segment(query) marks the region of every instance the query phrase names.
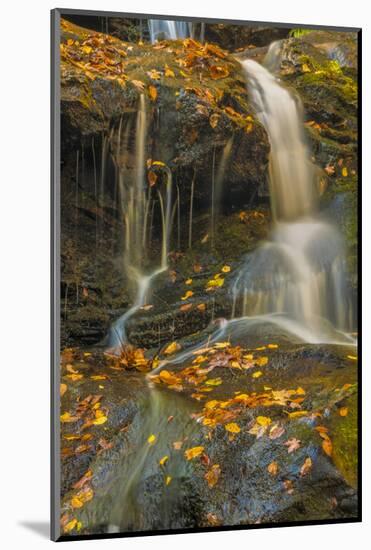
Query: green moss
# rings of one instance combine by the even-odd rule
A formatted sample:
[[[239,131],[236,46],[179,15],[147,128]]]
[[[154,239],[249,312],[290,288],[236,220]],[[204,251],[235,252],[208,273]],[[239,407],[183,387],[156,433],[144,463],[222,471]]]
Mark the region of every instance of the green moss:
[[[357,455],[357,395],[355,394],[342,402],[341,405],[348,408],[348,414],[342,418],[336,411],[330,422],[330,433],[333,445],[333,461],[348,483],[353,487],[357,487],[357,468],[358,464]]]

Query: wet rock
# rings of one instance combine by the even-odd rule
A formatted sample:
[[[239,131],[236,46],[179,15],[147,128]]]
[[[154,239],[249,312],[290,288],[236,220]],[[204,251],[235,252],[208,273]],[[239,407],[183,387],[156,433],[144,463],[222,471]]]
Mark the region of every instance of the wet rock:
[[[289,33],[290,28],[284,28],[257,26],[240,25],[234,25],[221,23],[217,24],[205,24],[205,40],[215,43],[230,51],[235,51],[242,48],[253,47],[263,47],[268,45],[272,42],[287,37]]]

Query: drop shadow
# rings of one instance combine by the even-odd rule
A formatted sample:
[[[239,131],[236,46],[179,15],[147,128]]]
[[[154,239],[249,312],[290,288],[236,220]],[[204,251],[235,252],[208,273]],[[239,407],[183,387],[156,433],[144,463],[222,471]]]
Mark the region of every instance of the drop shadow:
[[[43,538],[45,538],[49,539],[50,537],[50,524],[49,522],[37,521],[22,521],[18,522],[18,524],[23,527],[37,534]]]

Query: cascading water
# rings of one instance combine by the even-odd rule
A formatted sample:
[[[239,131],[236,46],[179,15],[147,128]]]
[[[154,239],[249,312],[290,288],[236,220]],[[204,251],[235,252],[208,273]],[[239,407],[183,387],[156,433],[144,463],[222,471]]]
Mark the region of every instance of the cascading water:
[[[310,159],[309,151],[304,138],[299,103],[277,80],[266,68],[251,60],[247,60],[242,63],[249,85],[249,91],[259,119],[267,131],[271,147],[269,167],[270,195],[274,224],[270,240],[260,246],[258,250],[248,256],[235,281],[233,289],[233,317],[273,314],[283,314],[295,322],[305,327],[306,341],[319,342],[329,338],[329,322],[335,329],[334,341],[342,338],[338,331],[348,330],[351,325],[351,305],[346,293],[345,265],[341,238],[336,228],[321,219],[316,211],[316,191],[315,168]]]
[[[178,39],[182,39],[190,36],[190,26],[187,22],[179,21],[153,19],[149,21],[149,29],[151,42],[154,43],[158,40],[171,39],[175,40]]]
[[[138,309],[145,304],[152,281],[155,277],[167,269],[167,258],[169,246],[171,223],[172,189],[172,179],[170,170],[165,168],[167,177],[165,192],[157,190],[158,202],[160,207],[162,226],[162,238],[160,263],[152,267],[149,271],[145,269],[145,262],[148,258],[148,233],[151,226],[148,222],[154,200],[151,189],[146,182],[145,173],[147,122],[146,105],[143,93],[139,100],[135,133],[136,137],[135,148],[135,180],[133,184],[129,178],[125,178],[125,171],[121,169],[119,179],[119,190],[122,213],[124,221],[124,270],[129,280],[136,288],[136,295],[133,305],[112,325],[109,336],[109,347],[118,348],[123,344],[127,343],[126,323]],[[120,121],[118,140],[119,145],[121,138],[121,123]],[[119,155],[119,146],[117,156]]]

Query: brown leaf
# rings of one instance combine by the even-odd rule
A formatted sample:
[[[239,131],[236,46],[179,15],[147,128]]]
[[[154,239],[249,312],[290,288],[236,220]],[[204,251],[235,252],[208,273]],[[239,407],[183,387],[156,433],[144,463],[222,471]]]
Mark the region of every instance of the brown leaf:
[[[284,445],[288,447],[288,452],[289,454],[293,452],[299,448],[301,443],[301,441],[295,438],[291,438],[285,442]]]
[[[157,89],[155,86],[151,85],[149,85],[148,92],[149,92],[149,96],[151,100],[151,101],[155,102],[157,98],[158,94]]]
[[[268,466],[267,469],[269,473],[273,476],[276,476],[278,472],[278,464],[276,461],[272,461]]]
[[[322,444],[322,448],[327,455],[330,456],[332,455],[333,446],[330,438],[327,438],[323,440]]]

